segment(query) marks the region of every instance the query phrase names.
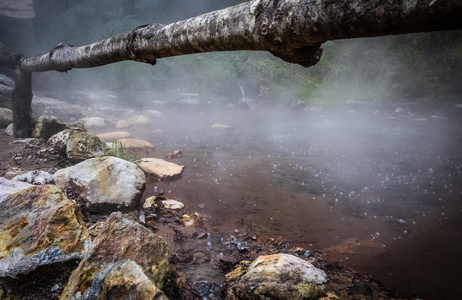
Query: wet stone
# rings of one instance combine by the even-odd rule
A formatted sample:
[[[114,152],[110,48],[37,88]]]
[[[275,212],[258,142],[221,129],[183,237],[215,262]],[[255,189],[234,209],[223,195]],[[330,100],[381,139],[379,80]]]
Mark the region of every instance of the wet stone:
[[[31,187],[20,191],[9,196],[0,203],[0,277],[15,277],[19,274],[26,274],[41,266],[81,258],[89,241],[88,232],[83,222],[79,209],[72,201],[68,200],[64,192],[59,187],[52,185],[41,185]]]

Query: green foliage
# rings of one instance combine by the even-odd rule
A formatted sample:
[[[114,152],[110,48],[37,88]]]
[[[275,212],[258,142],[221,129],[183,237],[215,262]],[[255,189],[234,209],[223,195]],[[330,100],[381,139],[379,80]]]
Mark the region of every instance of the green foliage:
[[[123,143],[119,141],[114,141],[112,142],[112,146],[111,148],[113,152],[115,157],[131,162],[135,163],[139,161],[136,157],[130,154],[128,149],[126,148],[125,143]]]

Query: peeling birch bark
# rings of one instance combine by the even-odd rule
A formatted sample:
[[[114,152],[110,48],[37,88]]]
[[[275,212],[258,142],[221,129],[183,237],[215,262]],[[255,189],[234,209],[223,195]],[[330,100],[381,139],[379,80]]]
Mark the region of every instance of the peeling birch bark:
[[[139,26],[132,31],[118,35],[93,44],[79,47],[61,44],[46,54],[20,60],[19,65],[22,70],[30,72],[40,72],[52,70],[67,71],[73,68],[90,68],[126,60],[131,60],[153,64],[160,58],[197,53],[218,51],[257,50],[268,51],[286,61],[308,67],[318,63],[322,53],[321,44],[329,40],[368,37],[428,31],[462,29],[462,1],[458,0],[256,0],[164,26],[157,24]]]

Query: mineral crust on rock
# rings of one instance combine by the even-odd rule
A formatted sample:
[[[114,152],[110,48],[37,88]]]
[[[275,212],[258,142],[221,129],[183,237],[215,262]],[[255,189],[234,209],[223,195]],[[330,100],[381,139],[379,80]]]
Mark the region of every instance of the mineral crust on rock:
[[[82,258],[86,246],[89,242],[89,234],[83,222],[78,206],[68,199],[62,189],[53,185],[33,186],[10,195],[4,200],[0,202],[0,277],[14,277],[20,274],[26,274],[41,266],[76,259]]]
[[[95,238],[92,246],[76,269],[72,274],[61,296],[60,300],[71,299],[116,299],[108,297],[112,292],[116,292],[123,286],[132,286],[137,291],[123,291],[128,294],[141,295],[148,291],[152,291],[151,300],[156,295],[163,299],[163,293],[153,288],[151,281],[160,290],[163,286],[164,282],[170,269],[169,259],[170,255],[167,244],[164,239],[158,236],[134,220],[119,212],[111,214],[99,236]],[[99,298],[104,290],[107,292],[106,297]],[[116,282],[122,283],[117,288]],[[134,299],[136,298],[123,298],[119,299]],[[149,299],[144,297],[138,299]]]
[[[259,257],[250,264],[247,269],[238,266],[239,270],[235,270],[227,275],[225,284],[226,288],[226,300],[249,299],[318,299],[323,293],[323,283],[327,282],[327,276],[324,271],[316,268],[308,262],[290,254],[273,254]]]

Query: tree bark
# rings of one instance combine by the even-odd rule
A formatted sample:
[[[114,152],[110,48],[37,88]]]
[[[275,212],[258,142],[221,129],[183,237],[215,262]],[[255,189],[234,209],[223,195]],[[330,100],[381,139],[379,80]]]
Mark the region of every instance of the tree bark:
[[[16,137],[30,137],[32,132],[32,119],[31,104],[33,96],[31,86],[31,82],[32,74],[33,73],[21,70],[19,67],[16,67],[15,72],[15,88],[12,93],[13,117],[13,135]]]
[[[332,40],[389,35],[429,31],[462,29],[462,0],[255,0],[218,11],[211,12],[197,17],[164,26],[160,24],[142,25],[130,32],[120,34],[93,44],[77,47],[61,43],[47,54],[26,58],[15,55],[13,60],[17,70],[17,82],[24,88],[23,84],[30,80],[30,73],[54,70],[63,72],[76,68],[90,68],[126,60],[130,60],[155,64],[157,59],[174,56],[214,51],[255,50],[267,51],[286,61],[308,67],[318,63],[322,53],[321,43]],[[24,126],[16,131],[17,136],[24,134],[30,122],[27,122],[28,115],[18,115],[30,111],[30,89],[21,92],[17,87],[15,99],[16,115],[25,124],[21,125],[19,120],[14,122],[15,126]],[[0,66],[11,66],[11,57],[0,52]]]
[[[77,47],[61,44],[46,54],[20,60],[20,68],[29,72],[40,72],[52,70],[67,71],[73,68],[90,68],[125,60],[131,60],[155,64],[156,59],[180,55],[214,51],[259,50],[268,51],[288,62],[295,63],[308,67],[317,63],[322,53],[321,44],[329,40],[368,37],[427,31],[462,29],[462,1],[458,0],[255,0],[235,6],[164,26],[159,24],[141,26],[130,32],[121,34],[90,45]]]

